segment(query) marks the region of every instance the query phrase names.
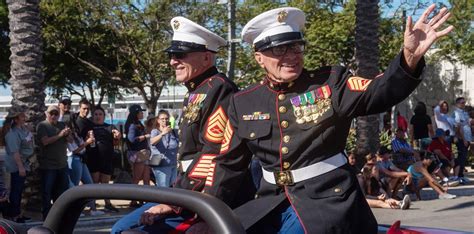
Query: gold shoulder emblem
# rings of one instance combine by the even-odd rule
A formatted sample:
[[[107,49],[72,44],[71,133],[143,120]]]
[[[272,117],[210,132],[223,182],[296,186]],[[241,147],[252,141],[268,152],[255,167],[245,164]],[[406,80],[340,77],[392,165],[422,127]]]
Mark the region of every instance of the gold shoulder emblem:
[[[367,88],[372,81],[371,79],[368,79],[360,77],[354,76],[355,77],[350,77],[347,81],[347,85],[351,91],[357,91],[361,92],[366,91]]]

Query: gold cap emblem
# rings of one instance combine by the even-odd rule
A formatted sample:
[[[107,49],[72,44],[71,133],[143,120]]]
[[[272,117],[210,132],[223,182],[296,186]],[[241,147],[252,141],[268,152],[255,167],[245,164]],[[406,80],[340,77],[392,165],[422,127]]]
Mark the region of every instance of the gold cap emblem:
[[[173,28],[174,30],[178,30],[178,29],[180,26],[180,22],[178,20],[174,20],[173,23]]]
[[[286,11],[280,11],[278,14],[278,15],[277,19],[279,23],[285,22],[287,18],[288,14]]]

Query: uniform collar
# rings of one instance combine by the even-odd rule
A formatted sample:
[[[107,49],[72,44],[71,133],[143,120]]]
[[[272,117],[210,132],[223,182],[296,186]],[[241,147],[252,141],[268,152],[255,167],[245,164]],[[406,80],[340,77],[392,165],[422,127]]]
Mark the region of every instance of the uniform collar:
[[[267,86],[271,89],[275,91],[286,91],[290,88],[294,86],[295,81],[299,79],[301,76],[297,78],[297,79],[291,82],[285,83],[279,83],[271,81],[268,77],[268,75],[265,79],[265,82]]]
[[[199,75],[184,83],[185,86],[187,87],[188,91],[193,91],[204,81],[208,78],[213,76],[218,73],[217,67],[213,66],[207,70],[203,73]]]

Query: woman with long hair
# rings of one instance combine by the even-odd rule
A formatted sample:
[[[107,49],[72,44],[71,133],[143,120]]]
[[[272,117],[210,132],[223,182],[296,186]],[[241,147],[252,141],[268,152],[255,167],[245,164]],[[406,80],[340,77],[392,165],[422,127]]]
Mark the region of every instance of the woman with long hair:
[[[159,165],[151,165],[156,181],[156,185],[160,187],[168,187],[174,183],[176,179],[177,173],[177,156],[179,141],[178,137],[174,130],[171,128],[169,120],[170,116],[168,112],[164,110],[160,110],[157,117],[155,118],[153,130],[151,131],[150,146],[151,151],[153,156],[160,157]]]
[[[143,110],[140,105],[132,105],[129,109],[129,114],[126,121],[125,126],[125,132],[127,137],[128,143],[128,159],[132,167],[132,183],[137,184],[142,180],[144,185],[150,185],[150,167],[146,163],[149,158],[150,154],[147,138],[148,139],[150,135],[146,133],[145,128],[141,121],[144,117]],[[136,206],[135,202],[132,202],[131,205]]]
[[[86,147],[91,145],[95,143],[95,139],[93,135],[87,136],[85,142],[72,127],[72,132],[67,138],[67,150],[69,173],[70,183],[71,183],[70,187],[77,186],[81,180],[83,184],[93,184],[94,182],[87,166],[85,162],[86,158]],[[101,215],[105,213],[97,210],[96,207],[95,200],[89,203],[88,205],[90,208],[90,214],[93,216]]]
[[[5,218],[18,222],[24,222],[24,218],[20,217],[21,211],[21,201],[27,173],[30,169],[28,159],[34,154],[34,143],[33,135],[30,130],[28,130],[25,124],[26,120],[26,114],[23,112],[15,112],[8,116],[2,129],[2,135],[4,140],[6,152],[5,163],[6,171],[10,173],[11,177],[10,184],[10,194],[9,198],[10,202],[5,213]]]

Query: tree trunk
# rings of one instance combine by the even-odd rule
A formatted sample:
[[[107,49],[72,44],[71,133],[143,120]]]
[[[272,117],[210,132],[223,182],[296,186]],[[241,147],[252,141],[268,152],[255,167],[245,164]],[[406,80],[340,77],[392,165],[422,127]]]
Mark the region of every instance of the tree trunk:
[[[12,91],[12,110],[18,110],[25,111],[27,116],[27,125],[35,133],[35,127],[40,121],[44,119],[44,113],[45,107],[44,102],[45,98],[44,87],[44,79],[42,59],[43,52],[42,49],[41,24],[39,9],[39,0],[17,1],[19,0],[7,0],[10,35],[9,33],[11,57],[10,55],[11,67],[10,71],[11,77],[9,81]],[[37,208],[41,203],[39,197],[39,181],[38,170],[33,170],[27,179],[23,200],[32,203],[27,207],[33,207]]]
[[[357,65],[356,74],[359,76],[372,79],[379,73],[378,67],[379,59],[378,37],[379,21],[379,13],[378,0],[357,0],[356,11],[356,23],[355,38],[356,48],[355,53],[356,67]],[[362,157],[367,154],[376,152],[379,145],[379,120],[378,115],[372,115],[370,116],[366,116],[358,117],[356,123],[356,135],[357,139],[356,148],[356,155],[358,156],[359,162],[363,162]]]

